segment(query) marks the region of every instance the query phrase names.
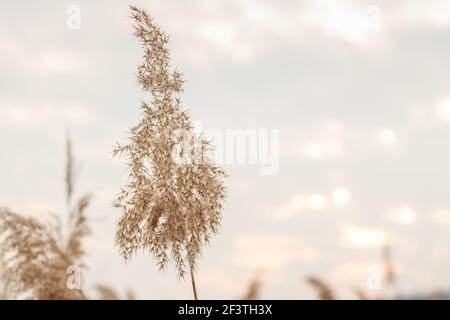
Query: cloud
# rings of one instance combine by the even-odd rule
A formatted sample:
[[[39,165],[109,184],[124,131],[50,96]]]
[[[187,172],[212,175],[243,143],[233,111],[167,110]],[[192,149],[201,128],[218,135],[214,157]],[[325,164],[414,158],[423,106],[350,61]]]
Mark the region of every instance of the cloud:
[[[292,197],[287,203],[276,208],[269,213],[272,217],[281,219],[290,218],[298,214],[303,211],[307,210],[311,210],[315,211],[322,210],[328,207],[328,197],[323,194],[317,193],[313,194],[298,194]]]
[[[208,11],[209,20],[205,22],[197,23],[197,21],[191,21],[195,26],[193,29],[197,31],[193,40],[203,42],[207,44],[207,48],[212,49],[212,54],[217,53],[236,61],[247,61],[252,59],[258,54],[272,49],[272,43],[271,39],[278,40],[281,38],[291,38],[299,33],[301,29],[300,22],[295,15],[295,11],[283,9],[267,1],[261,0],[251,0],[247,1],[228,1],[225,5],[221,3],[209,4],[207,6],[201,5],[201,9]]]
[[[382,266],[380,263],[372,260],[354,260],[352,261],[346,262],[336,266],[332,273],[332,277],[340,282],[345,283],[355,283],[366,284],[367,279],[369,275],[371,268],[378,268],[381,270]]]
[[[398,138],[397,134],[394,129],[388,128],[384,128],[377,130],[374,134],[374,138],[376,142],[384,147],[389,148],[395,148],[398,144]]]
[[[339,2],[327,0],[319,0],[278,2],[259,0],[213,2],[200,0],[192,2],[188,8],[180,4],[177,11],[166,4],[156,2],[154,12],[164,26],[171,34],[180,35],[183,48],[179,48],[182,53],[176,60],[184,59],[197,64],[214,63],[216,58],[226,58],[232,61],[245,62],[253,60],[263,54],[272,52],[281,47],[277,44],[289,43],[294,46],[305,45],[310,40],[309,35],[322,36],[336,39],[356,47],[370,50],[382,47],[393,33],[391,29],[397,29],[414,24],[435,26],[449,23],[448,5],[443,1],[430,2],[425,6],[419,2],[412,3],[405,1],[398,2],[394,5],[362,5],[349,1]]]
[[[346,144],[348,128],[341,122],[336,120],[327,120],[304,129],[304,133],[300,136],[296,135],[284,146],[284,152],[292,156],[320,160],[329,158],[336,159],[343,158],[346,154]]]
[[[418,215],[416,211],[410,207],[406,206],[394,209],[387,212],[386,216],[388,220],[395,223],[408,225],[409,224],[413,224],[417,221]]]
[[[446,97],[444,98],[438,102],[435,108],[436,116],[442,121],[448,123],[450,123],[450,97]]]
[[[387,235],[384,230],[376,228],[371,228],[349,224],[341,226],[340,235],[340,242],[341,246],[347,247],[362,248],[380,248],[386,243],[387,239]]]
[[[293,18],[288,10],[280,10],[280,8],[266,1],[260,0],[256,0],[240,1],[238,0],[234,2],[241,7],[239,11],[243,12],[243,17],[248,21],[255,25],[274,33],[280,34],[293,32],[292,28],[293,24]]]
[[[332,195],[332,200],[335,205],[339,207],[341,207],[345,206],[350,202],[351,196],[350,192],[348,189],[340,187],[333,190]]]
[[[318,193],[300,193],[295,195],[286,203],[269,211],[268,215],[273,218],[282,219],[286,219],[305,212],[318,211],[322,211],[335,208],[341,208],[348,205],[351,199],[351,193],[347,188],[339,187],[332,190],[330,194]]]
[[[389,16],[391,24],[407,26],[410,25],[429,25],[437,27],[444,27],[450,25],[450,3],[445,0],[436,0],[428,1],[426,6],[421,0],[410,0],[401,2],[399,6],[395,9],[392,12]]]
[[[198,276],[198,282],[201,287],[205,287],[209,288],[213,290],[217,293],[218,290],[220,292],[219,297],[224,295],[233,296],[237,296],[238,294],[242,294],[241,292],[244,288],[246,280],[242,275],[242,273],[232,275],[228,270],[223,268],[217,267],[202,268],[202,270]],[[240,286],[236,286],[236,282],[242,285]]]
[[[70,51],[63,49],[45,49],[37,53],[37,61],[33,61],[33,63],[28,66],[28,70],[34,70],[40,73],[75,74],[84,74],[91,69],[87,60],[76,54]]]
[[[240,38],[240,34],[233,24],[229,22],[219,21],[212,21],[199,26],[197,30],[198,35],[214,47],[218,51],[227,55],[235,60],[248,60],[252,58],[253,54],[253,49],[250,43],[247,42]]]
[[[305,9],[304,7],[300,14],[300,20],[306,25],[321,31],[328,36],[337,38],[358,46],[367,46],[372,45],[377,41],[380,34],[383,29],[381,10],[378,6],[371,6],[361,9],[347,3],[337,3],[333,1],[325,1],[312,1],[308,2]]]
[[[450,227],[450,210],[442,209],[438,209],[431,212],[430,217],[433,222],[438,224],[448,226]]]
[[[341,142],[335,139],[325,139],[323,140],[309,141],[299,146],[298,151],[299,155],[306,158],[316,159],[331,158],[342,158],[345,152],[345,149]]]
[[[76,104],[59,105],[59,106],[47,104],[39,104],[33,103],[29,106],[6,103],[0,103],[0,123],[7,125],[38,125],[45,124],[56,121],[70,121],[85,122],[91,120],[94,116],[92,111],[84,106]]]
[[[301,261],[314,261],[318,260],[320,256],[318,251],[312,248],[305,247],[298,238],[292,236],[280,235],[271,236],[255,235],[241,235],[234,238],[234,252],[232,257],[232,261],[236,266],[253,269],[267,269],[272,270],[280,269],[291,263]]]
[[[91,70],[91,63],[82,55],[66,48],[50,47],[35,48],[12,39],[0,33],[0,62],[7,61],[3,68],[13,67],[16,69],[20,69],[29,74],[46,76],[54,74],[62,74],[85,75]]]
[[[249,61],[262,54],[272,51],[277,48],[273,42],[290,41],[294,44],[299,43],[308,31],[313,30],[326,36],[336,38],[358,46],[366,46],[373,45],[381,33],[383,26],[375,6],[371,6],[361,9],[348,3],[336,5],[333,1],[307,1],[301,4],[292,2],[281,5],[268,1],[261,0],[255,1],[235,1],[208,3],[201,1],[194,2],[195,12],[179,14],[175,12],[169,20],[170,24],[178,30],[171,31],[177,34],[182,34],[187,38],[186,42],[200,49],[195,52],[186,47],[189,59],[198,63],[204,63],[217,56],[226,57],[234,61]],[[187,34],[186,29],[195,31]],[[205,59],[197,59],[200,54]]]

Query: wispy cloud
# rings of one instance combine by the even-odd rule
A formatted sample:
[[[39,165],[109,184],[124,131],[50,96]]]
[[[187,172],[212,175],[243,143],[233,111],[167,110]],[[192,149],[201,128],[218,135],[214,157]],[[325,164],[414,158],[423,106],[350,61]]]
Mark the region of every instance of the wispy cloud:
[[[222,21],[212,21],[199,26],[197,32],[200,38],[203,39],[219,52],[225,54],[235,60],[243,61],[251,59],[253,55],[253,50],[252,45],[244,40],[234,25],[230,22]]]
[[[346,187],[337,187],[329,193],[299,193],[291,197],[288,202],[268,211],[268,215],[273,218],[280,219],[287,219],[302,213],[315,212],[328,210],[341,208],[348,205],[351,199],[351,193]]]
[[[301,261],[316,261],[320,256],[318,251],[303,244],[301,240],[294,236],[280,235],[271,236],[265,235],[241,235],[234,238],[234,252],[232,258],[232,262],[237,266],[253,269],[264,269],[275,270],[280,269],[290,263]]]
[[[231,274],[226,268],[216,267],[206,267],[199,273],[198,278],[198,282],[201,287],[210,289],[213,292],[219,297],[228,296],[236,298],[240,295],[245,288],[245,284],[247,279],[241,273],[237,274]],[[235,284],[241,284],[239,286]]]
[[[306,158],[314,160],[331,159],[339,159],[346,156],[347,146],[348,127],[340,121],[336,120],[327,120],[316,124],[311,125],[307,128],[304,128],[303,134],[294,136],[287,141],[283,148],[285,153],[291,156]]]
[[[395,130],[390,128],[383,128],[376,130],[374,134],[374,138],[375,142],[386,148],[392,149],[396,147],[398,144],[398,136]]]
[[[392,222],[400,224],[408,225],[413,224],[417,221],[418,217],[418,213],[412,208],[408,206],[405,206],[397,208],[388,211],[386,214],[387,219]]]
[[[30,105],[20,105],[12,103],[0,102],[0,122],[4,125],[40,125],[55,121],[68,121],[85,122],[94,119],[94,112],[90,109],[82,105],[74,104],[63,104],[59,105],[43,104],[30,103]]]
[[[364,248],[372,248],[377,247],[381,248],[386,242],[388,238],[386,232],[381,229],[355,225],[351,224],[346,224],[341,226],[340,233],[340,244],[345,247]]]
[[[308,26],[315,28],[328,36],[337,38],[359,46],[365,46],[374,45],[383,30],[382,15],[381,9],[377,6],[368,6],[364,9],[353,5],[349,2],[345,3],[337,3],[333,1],[325,1],[309,1],[300,14],[300,20]]]
[[[448,123],[450,123],[450,97],[445,97],[438,102],[435,108],[435,111],[438,118],[442,121]]]
[[[431,221],[438,224],[450,227],[450,210],[442,209],[439,209],[432,211],[430,215]]]
[[[75,52],[62,47],[33,47],[27,44],[19,42],[10,38],[3,34],[0,34],[0,63],[7,62],[7,64],[3,64],[3,68],[13,67],[34,76],[47,76],[55,74],[86,75],[93,69],[91,64],[87,58],[80,53]]]
[[[82,74],[86,75],[89,71],[91,67],[88,61],[84,58],[76,54],[72,51],[68,51],[64,49],[57,49],[49,48],[38,52],[37,56],[37,60],[33,64],[28,66],[27,70],[34,70],[41,73],[72,74]]]
[[[421,25],[429,25],[437,27],[445,27],[450,25],[450,3],[445,0],[434,0],[428,1],[426,6],[424,6],[422,1],[418,0],[412,0],[408,1],[403,1],[398,3],[394,8],[389,15],[390,24],[398,26]]]

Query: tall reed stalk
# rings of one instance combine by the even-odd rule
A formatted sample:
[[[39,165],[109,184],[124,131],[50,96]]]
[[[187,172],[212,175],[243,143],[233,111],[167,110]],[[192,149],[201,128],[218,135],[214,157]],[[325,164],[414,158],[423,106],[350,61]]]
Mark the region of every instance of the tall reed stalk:
[[[130,130],[129,143],[117,146],[114,150],[113,155],[124,155],[128,161],[129,175],[128,183],[123,187],[114,205],[122,210],[122,214],[118,222],[115,241],[124,259],[128,260],[139,250],[150,251],[160,268],[164,270],[170,261],[174,261],[179,278],[184,278],[186,271],[190,273],[194,298],[198,299],[195,278],[197,263],[202,248],[217,231],[220,225],[222,204],[225,194],[225,189],[222,182],[225,172],[211,161],[208,156],[211,146],[205,138],[194,134],[189,115],[182,108],[180,96],[183,90],[183,81],[179,72],[170,68],[169,64],[168,37],[145,11],[134,7],[130,7],[136,36],[140,42],[144,52],[143,62],[138,68],[137,79],[141,88],[150,95],[150,99],[141,103],[142,118],[138,124]]]

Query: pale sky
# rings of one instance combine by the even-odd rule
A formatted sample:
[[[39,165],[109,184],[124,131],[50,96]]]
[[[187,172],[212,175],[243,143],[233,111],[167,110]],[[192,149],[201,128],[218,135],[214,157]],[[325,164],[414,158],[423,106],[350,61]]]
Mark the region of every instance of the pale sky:
[[[194,121],[201,121],[204,129],[222,130],[245,129],[279,129],[279,172],[274,175],[260,175],[260,165],[226,165],[228,195],[221,232],[204,252],[198,276],[200,298],[239,298],[244,294],[248,281],[257,270],[263,270],[262,299],[307,299],[316,297],[303,278],[315,274],[331,284],[340,298],[352,298],[353,287],[366,288],[370,271],[381,266],[381,247],[386,240],[392,245],[392,257],[398,280],[392,292],[404,294],[450,288],[450,169],[450,1],[324,1],[210,0],[172,1],[152,0],[132,2],[147,9],[165,32],[169,33],[172,62],[186,78],[183,100]],[[123,293],[126,287],[135,290],[139,298],[191,298],[190,282],[177,281],[174,268],[160,274],[151,256],[142,253],[125,266],[113,244],[115,224],[121,212],[110,206],[121,185],[126,182],[125,161],[111,158],[112,145],[127,138],[127,130],[139,120],[141,93],[134,75],[143,53],[132,33],[127,1],[73,1],[53,1],[1,2],[0,7],[0,205],[45,219],[50,211],[64,214],[64,133],[70,129],[80,170],[77,188],[80,194],[93,191],[96,196],[88,212],[95,232],[86,244],[89,256],[85,282],[89,293],[97,282],[110,284]],[[81,30],[69,30],[67,8],[73,4],[81,9]],[[383,290],[372,289],[374,296]]]

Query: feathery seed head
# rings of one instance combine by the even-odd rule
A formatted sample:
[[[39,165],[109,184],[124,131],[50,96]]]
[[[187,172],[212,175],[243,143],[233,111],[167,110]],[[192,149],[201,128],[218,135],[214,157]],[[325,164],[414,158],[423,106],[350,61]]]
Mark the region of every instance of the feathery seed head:
[[[143,112],[141,121],[130,130],[130,144],[117,146],[112,154],[126,156],[130,173],[128,183],[123,187],[113,206],[123,209],[118,223],[115,242],[126,261],[139,250],[147,250],[153,254],[159,266],[164,269],[170,260],[176,264],[179,276],[183,277],[188,266],[194,268],[202,247],[218,229],[220,224],[220,213],[225,195],[225,190],[222,179],[225,175],[224,171],[213,163],[208,157],[209,144],[205,138],[194,134],[189,115],[181,109],[180,95],[184,81],[178,71],[170,71],[169,62],[168,37],[145,11],[130,6],[136,37],[140,40],[144,53],[144,61],[138,68],[138,81],[143,90],[151,94],[151,101],[141,103]]]
[[[49,229],[32,218],[25,218],[0,207],[0,237],[2,241],[0,248],[0,267],[3,282],[5,286],[5,294],[8,299],[25,298],[44,300],[59,299],[85,299],[84,295],[81,290],[69,290],[66,284],[67,275],[66,270],[73,263],[60,248]]]

